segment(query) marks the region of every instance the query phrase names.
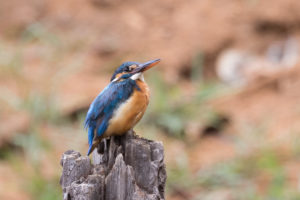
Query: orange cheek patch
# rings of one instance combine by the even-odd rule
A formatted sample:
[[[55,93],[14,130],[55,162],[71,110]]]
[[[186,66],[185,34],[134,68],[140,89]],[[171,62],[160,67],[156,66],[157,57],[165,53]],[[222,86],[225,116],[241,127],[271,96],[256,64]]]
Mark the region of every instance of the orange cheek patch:
[[[117,73],[116,78],[120,78],[124,73],[125,75],[125,72],[123,72],[118,74]]]

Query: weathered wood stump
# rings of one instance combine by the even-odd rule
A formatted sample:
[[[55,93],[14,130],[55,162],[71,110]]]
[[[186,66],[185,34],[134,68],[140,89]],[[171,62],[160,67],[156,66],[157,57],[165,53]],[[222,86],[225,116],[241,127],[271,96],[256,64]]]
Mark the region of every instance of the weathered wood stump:
[[[62,156],[61,163],[63,169],[60,183],[63,188],[63,200],[163,200],[166,178],[166,173],[164,161],[164,151],[162,143],[153,141],[138,137],[131,132],[123,136],[115,136],[105,140],[98,146],[98,150],[93,152],[93,164],[88,156],[81,156],[79,152],[71,150],[66,151]]]

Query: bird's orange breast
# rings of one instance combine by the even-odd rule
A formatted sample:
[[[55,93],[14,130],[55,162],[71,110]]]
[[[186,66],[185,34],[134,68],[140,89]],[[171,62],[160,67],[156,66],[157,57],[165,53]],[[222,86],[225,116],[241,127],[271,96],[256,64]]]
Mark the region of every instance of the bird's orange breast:
[[[135,89],[133,93],[129,99],[125,102],[119,106],[119,107],[114,113],[112,118],[110,119],[108,127],[104,134],[104,138],[113,135],[120,135],[126,132],[132,128],[137,124],[144,114],[149,102],[149,89],[146,83],[140,80],[136,80],[137,84],[140,89],[140,90]]]

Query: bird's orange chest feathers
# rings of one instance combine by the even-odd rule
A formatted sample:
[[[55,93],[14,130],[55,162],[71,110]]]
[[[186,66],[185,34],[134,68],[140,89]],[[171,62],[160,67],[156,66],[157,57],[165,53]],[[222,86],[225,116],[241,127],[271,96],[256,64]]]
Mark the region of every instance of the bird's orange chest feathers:
[[[134,127],[139,121],[142,117],[145,112],[149,102],[150,93],[149,95],[149,89],[147,85],[144,81],[138,80],[136,80],[137,85],[140,89],[135,89],[131,97],[118,108],[109,122],[109,125],[107,130],[104,135],[109,136],[113,134],[122,134],[127,131]]]
[[[139,91],[136,89],[134,94],[138,92],[137,96],[139,99],[140,97],[142,102],[147,104],[148,106],[150,94],[149,92],[149,88],[147,84],[143,81],[139,80],[135,81],[137,82],[137,84],[141,91]]]

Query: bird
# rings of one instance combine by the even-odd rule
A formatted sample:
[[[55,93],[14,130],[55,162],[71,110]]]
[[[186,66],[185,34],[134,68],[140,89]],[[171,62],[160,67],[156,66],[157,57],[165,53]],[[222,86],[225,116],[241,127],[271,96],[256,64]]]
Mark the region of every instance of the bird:
[[[149,103],[149,88],[144,79],[143,73],[159,63],[161,59],[156,59],[144,63],[134,62],[125,62],[118,67],[113,74],[110,80],[110,82],[92,102],[88,110],[85,121],[85,128],[88,129],[88,140],[89,148],[87,154],[88,157],[101,141],[104,138],[117,135],[122,135],[133,128],[140,120],[143,116]]]

